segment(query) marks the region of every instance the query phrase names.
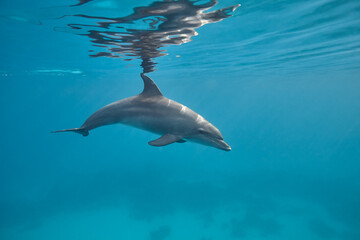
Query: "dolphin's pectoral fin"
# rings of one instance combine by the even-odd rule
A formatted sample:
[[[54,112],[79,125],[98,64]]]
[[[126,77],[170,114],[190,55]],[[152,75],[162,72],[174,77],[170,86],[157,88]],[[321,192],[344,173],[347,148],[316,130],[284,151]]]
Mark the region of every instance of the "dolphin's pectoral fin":
[[[187,141],[183,139],[181,139],[176,142],[181,143],[185,143]]]
[[[150,145],[153,146],[163,146],[171,144],[178,141],[181,141],[182,137],[182,136],[175,135],[171,134],[166,134],[157,139],[149,142]]]

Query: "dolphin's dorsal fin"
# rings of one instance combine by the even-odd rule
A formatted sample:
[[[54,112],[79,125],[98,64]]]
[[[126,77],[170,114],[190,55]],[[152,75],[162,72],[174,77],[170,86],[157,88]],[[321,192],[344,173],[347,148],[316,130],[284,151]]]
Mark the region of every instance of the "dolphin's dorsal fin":
[[[142,93],[140,95],[148,97],[157,96],[163,96],[163,95],[153,80],[147,76],[143,73],[141,73],[141,76],[143,80],[144,84],[144,89]]]
[[[180,141],[181,143],[182,136],[175,135],[171,134],[166,134],[157,139],[149,142],[150,145],[155,146],[163,146],[176,142]]]

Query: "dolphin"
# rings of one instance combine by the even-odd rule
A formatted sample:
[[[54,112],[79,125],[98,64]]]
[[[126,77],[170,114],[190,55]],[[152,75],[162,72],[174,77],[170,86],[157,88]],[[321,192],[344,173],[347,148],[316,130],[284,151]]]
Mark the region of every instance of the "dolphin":
[[[144,89],[140,94],[124,99],[115,102],[105,106],[94,113],[87,119],[81,127],[76,128],[53,131],[53,133],[62,132],[75,132],[87,137],[90,130],[103,126],[112,124],[121,123],[162,135],[161,137],[148,143],[152,146],[165,146],[176,142],[181,143],[187,142],[186,140],[214,147],[226,151],[230,151],[231,147],[223,140],[223,136],[217,128],[194,111],[183,105],[177,102],[167,98],[163,95],[153,80],[143,73],[141,74],[144,84]]]

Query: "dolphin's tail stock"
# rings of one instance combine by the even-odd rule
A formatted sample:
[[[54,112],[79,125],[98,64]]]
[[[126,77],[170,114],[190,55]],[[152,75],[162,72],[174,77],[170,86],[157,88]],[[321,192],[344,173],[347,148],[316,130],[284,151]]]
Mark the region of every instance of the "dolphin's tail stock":
[[[66,132],[75,132],[83,135],[84,137],[89,135],[89,131],[82,128],[71,128],[73,129],[68,129],[53,131],[50,133]]]

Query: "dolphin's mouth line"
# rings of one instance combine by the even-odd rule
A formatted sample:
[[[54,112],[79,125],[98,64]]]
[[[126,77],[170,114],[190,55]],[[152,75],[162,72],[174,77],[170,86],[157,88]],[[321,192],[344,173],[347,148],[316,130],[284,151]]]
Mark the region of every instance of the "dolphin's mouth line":
[[[226,151],[230,151],[231,149],[230,145],[229,145],[222,139],[216,138],[212,137],[214,138],[208,138],[210,139],[212,143],[216,144],[216,146],[217,146],[221,149],[225,150]]]

